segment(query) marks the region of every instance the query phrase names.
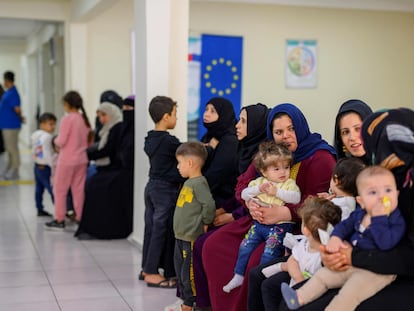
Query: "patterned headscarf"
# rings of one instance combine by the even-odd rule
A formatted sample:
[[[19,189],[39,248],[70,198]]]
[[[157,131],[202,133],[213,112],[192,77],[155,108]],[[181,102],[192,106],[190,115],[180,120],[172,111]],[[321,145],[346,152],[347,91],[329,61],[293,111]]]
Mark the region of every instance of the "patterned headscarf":
[[[407,108],[400,108],[375,112],[364,120],[361,132],[367,154],[371,160],[371,164],[377,164],[389,169],[393,172],[397,182],[397,187],[399,190],[398,206],[406,221],[408,231],[407,235],[414,244],[414,189],[413,185],[414,175],[414,111]]]
[[[316,133],[311,133],[307,121],[301,111],[295,106],[289,103],[276,105],[270,112],[267,124],[267,137],[269,140],[273,140],[272,129],[272,125],[273,121],[278,114],[282,113],[286,114],[291,118],[295,131],[298,146],[295,152],[293,152],[293,164],[297,163],[313,155],[317,150],[326,150],[332,154],[335,158],[336,154],[335,149],[324,140],[322,138],[320,134]]]
[[[401,187],[406,183],[408,178],[407,173],[413,175],[414,155],[414,111],[407,108],[400,108],[375,112],[364,121],[361,131],[364,147],[370,160],[371,164],[377,164],[392,170],[397,179],[398,186]]]
[[[346,157],[346,154],[344,150],[344,146],[342,140],[339,126],[339,122],[343,115],[350,112],[354,112],[358,114],[363,122],[372,112],[372,109],[364,102],[360,100],[356,99],[352,99],[343,103],[340,107],[336,117],[335,124],[334,142],[334,146],[336,150],[338,159]],[[361,160],[366,163],[365,155]]]

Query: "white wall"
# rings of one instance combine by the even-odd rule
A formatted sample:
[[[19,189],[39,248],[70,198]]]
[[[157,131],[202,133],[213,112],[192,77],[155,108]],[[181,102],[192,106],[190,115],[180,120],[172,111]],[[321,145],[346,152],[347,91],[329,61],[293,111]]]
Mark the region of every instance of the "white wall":
[[[261,102],[271,107],[282,102],[292,102],[302,109],[310,124],[311,130],[319,132],[330,142],[332,141],[334,117],[341,103],[350,98],[361,98],[374,108],[406,106],[414,109],[414,39],[414,13],[406,13],[352,10],[306,8],[270,5],[226,4],[191,2],[190,10],[190,31],[197,33],[223,34],[244,36],[243,85],[243,105]],[[286,39],[318,39],[319,80],[317,89],[285,89],[284,71],[285,43]]]
[[[102,92],[108,89],[112,89],[116,91],[124,98],[131,94],[132,90],[131,47],[131,32],[133,29],[133,0],[120,0],[109,9],[86,24],[88,35],[88,49],[86,74],[87,92],[84,96],[88,108],[89,118],[94,118],[99,99]]]

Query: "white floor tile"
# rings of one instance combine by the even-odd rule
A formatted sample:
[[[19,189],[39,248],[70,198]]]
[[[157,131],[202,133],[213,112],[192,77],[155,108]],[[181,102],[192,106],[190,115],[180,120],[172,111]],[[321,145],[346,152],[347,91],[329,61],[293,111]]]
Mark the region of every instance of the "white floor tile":
[[[166,289],[148,288],[145,282],[137,280],[137,275],[140,270],[141,252],[127,240],[91,241],[78,241],[73,235],[77,227],[69,224],[63,232],[52,232],[44,230],[44,223],[51,219],[47,217],[37,217],[34,201],[34,185],[26,181],[33,179],[30,159],[23,158],[23,169],[20,175],[26,184],[11,184],[5,185],[0,182],[0,207],[2,214],[0,221],[0,310],[15,311],[84,311],[105,310],[112,311],[135,310],[163,311],[164,307],[177,299],[175,289]],[[44,199],[46,210],[53,213],[53,204],[45,193]],[[0,167],[2,159],[0,155]]]

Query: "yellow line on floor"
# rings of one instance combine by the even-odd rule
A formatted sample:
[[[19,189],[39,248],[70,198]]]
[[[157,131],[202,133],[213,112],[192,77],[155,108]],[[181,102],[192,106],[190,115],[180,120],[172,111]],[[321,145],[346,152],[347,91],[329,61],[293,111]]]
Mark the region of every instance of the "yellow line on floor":
[[[11,186],[16,184],[17,185],[30,185],[34,184],[34,180],[14,180],[16,181],[10,180],[0,180],[0,186]]]

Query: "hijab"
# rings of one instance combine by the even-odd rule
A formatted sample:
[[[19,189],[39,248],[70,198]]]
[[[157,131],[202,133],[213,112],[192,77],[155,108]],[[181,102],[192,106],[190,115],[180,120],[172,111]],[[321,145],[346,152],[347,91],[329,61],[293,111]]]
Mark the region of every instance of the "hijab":
[[[106,145],[111,128],[118,123],[122,121],[122,113],[119,107],[113,104],[108,102],[104,102],[98,107],[97,111],[101,111],[110,117],[108,123],[104,124],[99,132],[100,139],[98,143],[98,150],[100,150]],[[106,158],[98,159],[95,161],[97,166],[109,165],[110,161],[109,157],[104,157]]]
[[[286,114],[291,118],[294,128],[298,145],[296,150],[293,154],[293,164],[297,163],[313,155],[317,150],[325,150],[329,152],[334,156],[336,156],[336,150],[323,139],[319,133],[311,133],[309,128],[308,123],[303,114],[297,107],[289,103],[276,105],[269,113],[267,124],[267,138],[273,141],[272,126],[273,121],[278,114],[282,113]]]
[[[228,100],[224,98],[220,97],[216,97],[209,100],[206,105],[212,104],[217,112],[219,117],[216,121],[209,123],[202,122],[207,130],[207,132],[200,141],[206,142],[210,141],[210,139],[214,137],[218,140],[225,135],[230,134],[235,136],[235,131],[236,119],[234,109],[232,103]]]
[[[360,100],[356,99],[352,99],[345,102],[341,105],[336,117],[335,124],[334,142],[334,146],[336,150],[338,159],[343,158],[347,156],[344,150],[344,146],[342,141],[341,136],[339,125],[340,120],[344,114],[351,112],[357,113],[360,117],[363,122],[372,112],[372,109],[364,102]],[[360,158],[364,163],[368,164],[369,160],[365,155]]]
[[[362,126],[361,133],[366,152],[372,163],[370,164],[379,165],[391,170],[395,176],[399,193],[398,202],[398,206],[406,221],[408,231],[408,235],[412,243],[414,243],[414,190],[413,186],[414,174],[414,111],[407,108],[385,110],[376,112],[367,117]]]
[[[392,170],[397,180],[397,184],[399,188],[403,187],[409,177],[407,174],[411,175],[411,180],[413,175],[414,155],[414,111],[407,108],[394,109],[379,111],[372,114],[363,122],[361,133],[367,155],[370,160],[370,164],[377,164]]]
[[[247,115],[247,135],[240,141],[239,158],[239,172],[242,173],[247,169],[251,162],[254,155],[258,149],[258,145],[266,139],[266,122],[269,112],[269,108],[261,103],[250,105],[242,108],[241,110],[245,110]]]

